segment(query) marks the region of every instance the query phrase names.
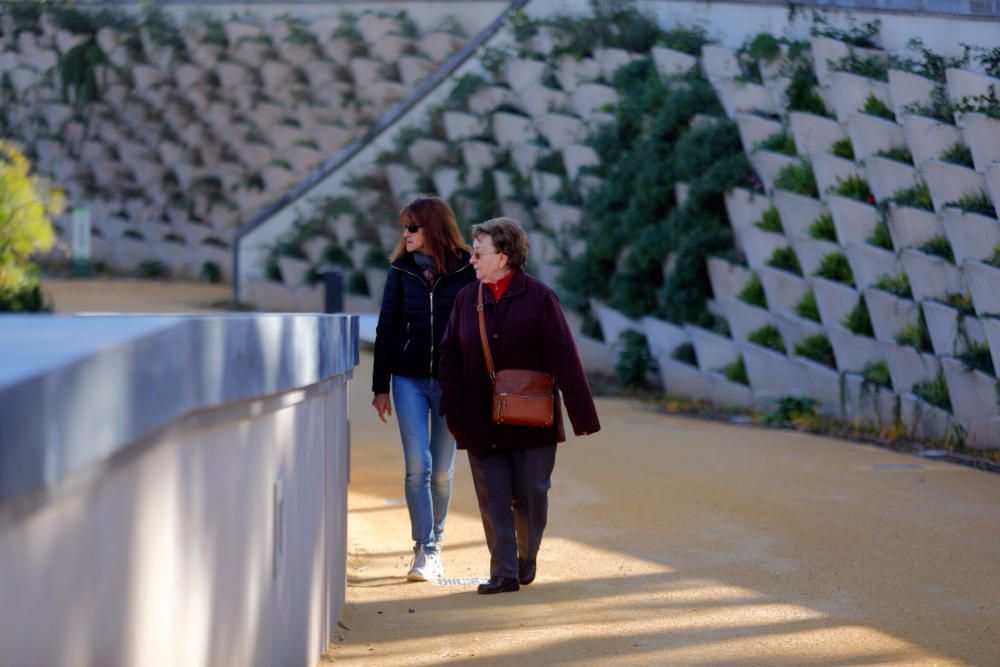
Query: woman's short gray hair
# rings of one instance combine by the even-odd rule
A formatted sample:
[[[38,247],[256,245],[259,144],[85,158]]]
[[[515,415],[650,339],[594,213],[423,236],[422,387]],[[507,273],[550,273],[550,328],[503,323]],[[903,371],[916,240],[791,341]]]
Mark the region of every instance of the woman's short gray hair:
[[[504,217],[498,217],[472,226],[472,236],[476,239],[486,235],[491,239],[496,252],[507,255],[509,268],[520,269],[526,265],[530,246],[530,242],[521,225],[512,219]]]

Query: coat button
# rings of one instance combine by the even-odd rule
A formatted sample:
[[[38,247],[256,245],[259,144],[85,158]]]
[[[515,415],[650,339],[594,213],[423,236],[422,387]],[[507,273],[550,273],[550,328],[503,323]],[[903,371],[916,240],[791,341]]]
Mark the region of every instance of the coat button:
[[[496,449],[496,444],[492,444],[491,447],[494,449]]]
[[[496,339],[498,338],[498,334],[493,334],[493,338]]]

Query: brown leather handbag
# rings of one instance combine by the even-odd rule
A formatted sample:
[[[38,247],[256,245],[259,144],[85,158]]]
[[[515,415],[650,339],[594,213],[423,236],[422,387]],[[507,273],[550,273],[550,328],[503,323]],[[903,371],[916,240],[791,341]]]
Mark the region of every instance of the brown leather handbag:
[[[480,335],[486,366],[493,385],[492,408],[492,422],[498,424],[538,427],[552,427],[554,419],[554,384],[550,375],[540,371],[516,369],[506,369],[495,372],[486,331],[483,301],[483,285],[480,281],[477,306]]]

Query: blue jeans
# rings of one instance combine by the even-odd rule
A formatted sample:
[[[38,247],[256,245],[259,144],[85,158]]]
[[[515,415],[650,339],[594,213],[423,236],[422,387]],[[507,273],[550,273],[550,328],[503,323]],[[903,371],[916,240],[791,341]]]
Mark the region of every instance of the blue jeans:
[[[412,538],[416,545],[422,545],[429,550],[436,550],[437,543],[441,540],[451,495],[456,447],[455,442],[447,428],[445,419],[439,415],[441,392],[437,380],[430,378],[417,378],[394,375],[392,379],[392,391],[402,440],[405,468],[405,494],[410,515]]]

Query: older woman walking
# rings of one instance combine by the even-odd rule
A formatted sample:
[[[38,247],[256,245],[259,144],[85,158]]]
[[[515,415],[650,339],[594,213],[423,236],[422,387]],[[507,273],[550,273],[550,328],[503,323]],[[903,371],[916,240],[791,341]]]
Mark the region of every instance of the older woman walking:
[[[559,397],[560,390],[576,435],[587,435],[601,429],[591,394],[569,327],[554,291],[523,271],[530,243],[521,227],[509,218],[497,218],[474,226],[472,263],[478,282],[460,290],[441,344],[440,382],[442,391],[441,411],[460,448],[467,452],[491,561],[489,582],[478,586],[480,595],[515,591],[535,580],[537,554],[547,520],[547,500],[557,443],[565,440]],[[493,383],[485,359],[479,319],[480,307],[485,319],[485,336],[496,371],[518,369],[540,371],[551,375],[557,388],[553,423],[548,427],[512,425],[492,422]]]
[[[376,333],[373,380],[373,404],[381,421],[391,416],[390,385],[396,408],[403,448],[405,471],[405,494],[410,516],[414,556],[407,577],[411,582],[440,578],[444,574],[439,549],[451,496],[455,453],[455,443],[439,413],[440,391],[438,382],[440,342],[456,295],[465,286],[475,281],[468,248],[462,238],[452,209],[438,197],[417,197],[400,212],[401,236],[393,255],[384,291]]]

